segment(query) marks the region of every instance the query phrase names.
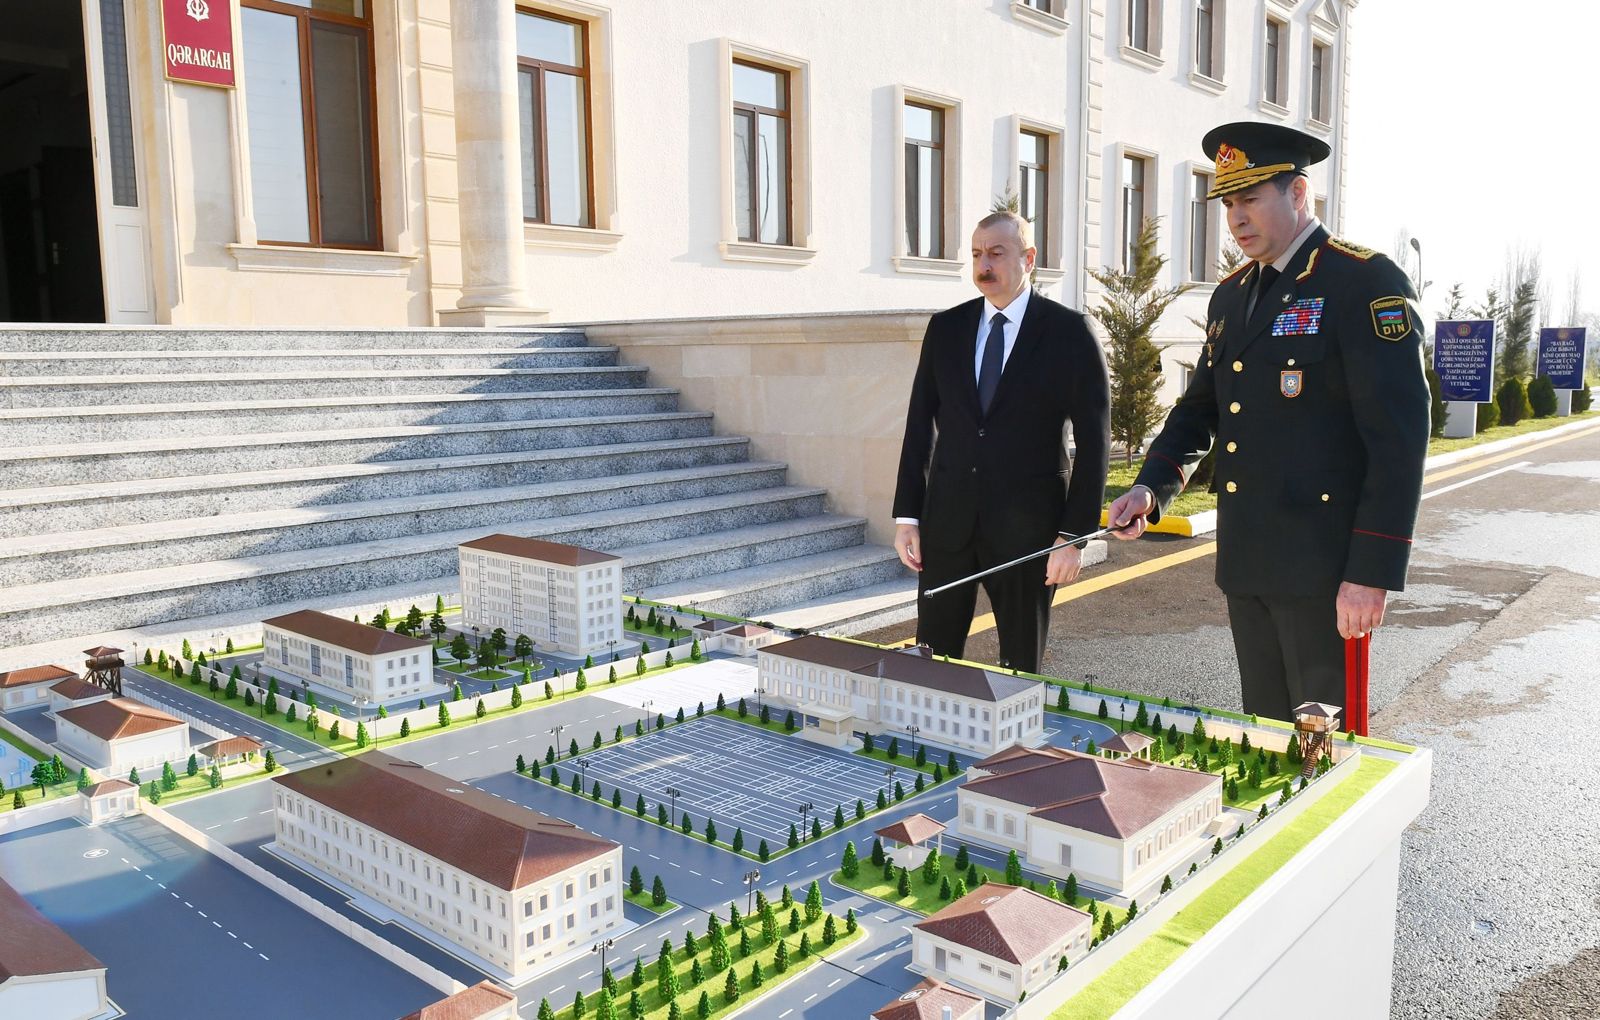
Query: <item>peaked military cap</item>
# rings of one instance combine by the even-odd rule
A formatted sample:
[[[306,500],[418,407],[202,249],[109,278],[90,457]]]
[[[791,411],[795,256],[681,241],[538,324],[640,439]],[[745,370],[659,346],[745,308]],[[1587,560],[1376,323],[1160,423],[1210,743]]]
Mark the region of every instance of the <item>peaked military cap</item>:
[[[1215,179],[1207,198],[1213,199],[1254,186],[1282,173],[1298,172],[1327,158],[1331,151],[1328,143],[1301,131],[1283,125],[1254,122],[1235,122],[1212,129],[1203,137],[1202,144],[1205,154],[1215,163]]]

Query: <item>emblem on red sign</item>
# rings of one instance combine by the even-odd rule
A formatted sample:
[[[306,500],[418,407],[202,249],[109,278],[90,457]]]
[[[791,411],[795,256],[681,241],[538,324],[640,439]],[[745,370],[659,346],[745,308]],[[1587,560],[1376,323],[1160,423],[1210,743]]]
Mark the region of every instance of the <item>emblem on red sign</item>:
[[[165,74],[168,80],[196,84],[232,88],[235,84],[235,55],[230,0],[161,0]]]

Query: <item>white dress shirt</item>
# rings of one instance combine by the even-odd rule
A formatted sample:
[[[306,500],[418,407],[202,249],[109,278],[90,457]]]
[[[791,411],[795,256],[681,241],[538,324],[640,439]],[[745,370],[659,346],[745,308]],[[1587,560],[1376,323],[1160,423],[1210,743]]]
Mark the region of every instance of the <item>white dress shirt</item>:
[[[997,309],[986,297],[983,301],[976,341],[974,360],[974,380],[980,379],[984,355],[993,318],[998,313],[1003,313],[1006,321],[1002,328],[1004,343],[1002,355],[1002,372],[1014,348],[1022,318],[1025,314],[1032,286],[1026,286],[1004,309]],[[896,524],[920,525],[920,518],[896,518]]]

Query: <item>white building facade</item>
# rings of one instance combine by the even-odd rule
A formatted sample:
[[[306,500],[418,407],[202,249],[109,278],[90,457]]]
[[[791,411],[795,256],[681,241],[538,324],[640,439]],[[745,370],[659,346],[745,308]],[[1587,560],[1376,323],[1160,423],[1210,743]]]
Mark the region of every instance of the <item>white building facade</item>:
[[[939,660],[920,650],[890,650],[814,635],[762,647],[757,653],[759,685],[776,710],[793,710],[802,722],[801,736],[840,747],[858,733],[893,735],[967,753],[986,755],[1015,744],[1035,744],[1043,740],[1044,689],[1040,683],[974,667]]]
[[[143,3],[60,13],[67,23],[16,34],[21,48],[74,32],[87,41],[86,68],[59,83],[64,95],[89,93],[85,130],[97,175],[76,198],[98,209],[102,235],[83,238],[100,256],[107,320],[221,324],[418,325],[549,316],[556,321],[941,307],[969,294],[961,269],[969,226],[1007,190],[1016,193],[1046,241],[1040,281],[1049,295],[1080,304],[1090,268],[1110,263],[1121,242],[1126,158],[1144,159],[1145,213],[1165,217],[1164,249],[1185,272],[1189,199],[1200,134],[1210,125],[1245,117],[1294,123],[1327,136],[1336,154],[1317,191],[1340,219],[1352,0],[1029,0],[991,5],[891,0],[852,5],[844,21],[826,5],[714,2],[677,5],[641,0],[521,0],[501,5],[327,3],[290,11],[268,0],[240,0],[233,16],[232,89],[209,88],[162,66],[166,36],[193,28]],[[337,143],[296,105],[303,78],[317,96],[337,96],[346,130]],[[327,31],[333,22],[357,44],[314,60],[295,37]]]
[[[1083,229],[1085,265],[1125,268],[1142,219],[1159,219],[1159,253],[1169,259],[1161,286],[1194,285],[1163,316],[1153,340],[1164,349],[1164,397],[1173,400],[1181,391],[1204,340],[1191,318],[1203,319],[1225,249],[1231,245],[1220,201],[1205,201],[1215,169],[1200,148],[1200,136],[1213,125],[1246,120],[1285,124],[1326,140],[1333,150],[1329,160],[1308,169],[1317,216],[1336,234],[1343,217],[1350,40],[1348,20],[1357,4],[1339,0],[1083,0],[1095,39],[1087,49],[1088,102],[1097,112],[1084,136]],[[1086,278],[1084,306],[1094,307],[1100,287]],[[1367,246],[1377,247],[1389,239],[1366,238]]]
[[[623,923],[622,848],[566,823],[505,802],[379,752],[275,779],[275,848],[395,911],[409,924],[437,934],[496,969],[503,978],[521,980]]]
[[[1087,954],[1093,934],[1090,915],[1030,889],[988,882],[913,926],[911,970],[973,990],[989,998],[1014,1003],[1038,989],[1056,973],[1063,956],[1071,965]]]
[[[477,626],[484,635],[500,627],[511,638],[525,634],[538,646],[575,656],[610,654],[623,638],[622,558],[580,547],[508,535],[493,535],[460,545],[458,552],[464,626]]]
[[[1075,874],[1079,882],[1118,895],[1135,895],[1214,840],[1222,813],[1221,777],[1132,758],[1110,760],[1055,748],[1003,753],[973,766],[958,791],[957,836],[1006,850],[1015,850],[1028,868],[1062,879]]]
[[[432,643],[306,609],[263,621],[263,670],[331,688],[353,699],[362,698],[378,703],[407,700],[433,691]]]
[[[51,703],[50,690],[53,685],[62,681],[77,678],[77,674],[60,666],[52,665],[43,665],[0,672],[0,712],[5,714],[37,708],[49,707]]]
[[[189,728],[188,724],[164,712],[129,698],[113,698],[55,712],[58,746],[87,765],[114,775],[124,774],[135,768],[148,772],[164,763],[185,761],[190,753]]]

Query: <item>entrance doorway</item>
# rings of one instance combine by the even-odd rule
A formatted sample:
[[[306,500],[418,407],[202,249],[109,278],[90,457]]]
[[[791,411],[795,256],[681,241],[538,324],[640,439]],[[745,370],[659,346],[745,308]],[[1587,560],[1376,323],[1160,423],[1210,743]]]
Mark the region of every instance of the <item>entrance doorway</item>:
[[[105,310],[82,8],[71,2],[40,3],[35,0],[0,0],[0,23],[6,26],[4,47],[0,47],[0,173],[0,321],[45,322],[105,322]]]

